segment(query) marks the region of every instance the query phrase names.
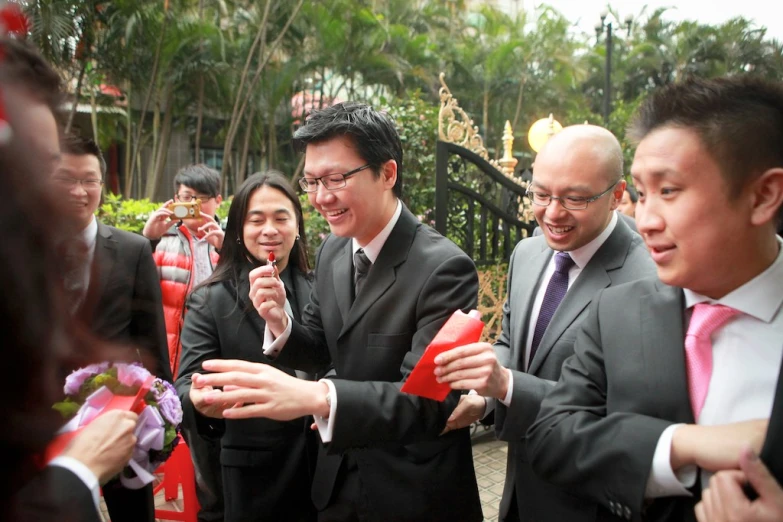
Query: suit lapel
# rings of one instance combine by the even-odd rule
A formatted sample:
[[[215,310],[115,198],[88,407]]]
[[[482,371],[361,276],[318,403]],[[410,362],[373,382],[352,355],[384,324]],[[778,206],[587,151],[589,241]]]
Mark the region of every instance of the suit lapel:
[[[235,296],[246,316],[258,334],[259,338],[263,339],[266,326],[264,319],[260,316],[250,300],[249,293],[250,289],[249,276],[250,267],[241,270],[238,282],[236,289],[237,295]],[[232,282],[228,281],[224,283],[231,293],[234,290]]]
[[[310,288],[306,281],[306,275],[301,272],[292,266],[288,269],[292,270],[292,281],[294,288],[293,290],[296,296],[297,305],[299,309],[293,311],[296,320],[301,322],[301,316],[300,311],[303,310],[309,301],[310,297]]]
[[[371,266],[360,295],[356,297],[340,332],[340,336],[344,335],[368,310],[383,295],[396,279],[396,268],[406,260],[419,222],[411,214],[404,205],[400,218],[386,241],[377,259]],[[349,255],[351,246],[349,241],[348,248]],[[350,279],[348,284],[352,285]]]
[[[681,289],[656,283],[658,291],[642,297],[640,305],[640,340],[645,366],[649,371],[645,372],[647,377],[652,380],[651,387],[655,397],[659,417],[669,419],[675,422],[694,423],[687,385],[684,348],[684,299]]]
[[[105,295],[105,291],[117,258],[117,241],[113,239],[111,229],[98,222],[98,231],[96,239],[95,249],[93,263],[93,270],[91,271],[90,292],[93,293],[92,287],[95,287],[94,295],[100,296]]]
[[[333,274],[334,294],[344,325],[348,317],[352,302],[353,283],[352,280],[352,242],[348,240],[333,260]]]
[[[527,373],[535,374],[541,366],[556,342],[575,321],[579,315],[590,303],[598,291],[609,286],[611,282],[608,272],[622,267],[624,263],[632,237],[631,230],[619,219],[613,232],[595,253],[564,297],[546,330]]]

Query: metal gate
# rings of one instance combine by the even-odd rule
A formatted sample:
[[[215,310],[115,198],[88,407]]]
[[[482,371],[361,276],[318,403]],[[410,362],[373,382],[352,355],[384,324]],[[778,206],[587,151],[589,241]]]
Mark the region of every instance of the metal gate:
[[[503,138],[504,154],[500,160],[491,160],[476,127],[449,90],[441,73],[439,136],[436,148],[435,228],[462,248],[479,267],[507,262],[515,245],[533,232],[535,224],[526,193],[527,181],[513,176],[517,160],[512,156],[513,134],[507,121]]]

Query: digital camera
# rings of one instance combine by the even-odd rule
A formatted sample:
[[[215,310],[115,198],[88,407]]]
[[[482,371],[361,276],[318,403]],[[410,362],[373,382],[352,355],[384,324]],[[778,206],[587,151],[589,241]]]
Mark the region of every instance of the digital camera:
[[[170,204],[169,208],[177,219],[195,219],[200,218],[201,210],[201,202],[198,198],[190,202],[175,202]]]

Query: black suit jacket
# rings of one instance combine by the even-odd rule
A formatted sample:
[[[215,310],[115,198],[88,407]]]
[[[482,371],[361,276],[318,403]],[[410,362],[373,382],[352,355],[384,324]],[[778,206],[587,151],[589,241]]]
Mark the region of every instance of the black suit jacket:
[[[607,289],[592,302],[590,313],[576,339],[574,355],[563,364],[561,379],[543,402],[538,418],[528,433],[528,453],[534,470],[544,478],[601,504],[597,520],[695,521],[694,506],[700,500],[701,486],[698,480],[691,490],[693,497],[664,497],[645,502],[644,495],[655,449],[661,434],[669,426],[676,423],[694,424],[688,391],[684,347],[685,327],[683,291],[651,278]],[[777,402],[781,400],[779,386]]]
[[[49,522],[53,521],[72,522],[100,522],[98,511],[94,503],[91,491],[78,477],[69,470],[58,466],[47,466],[22,488],[18,494],[16,503],[19,522]]]
[[[439,437],[460,396],[455,391],[442,403],[401,393],[400,387],[440,327],[455,310],[476,308],[478,281],[473,261],[451,242],[420,222],[404,207],[400,217],[367,276],[361,293],[352,304],[352,239],[329,236],[320,249],[316,266],[316,280],[309,305],[305,308],[302,324],[294,322],[290,338],[277,359],[282,365],[317,372],[330,363],[334,366],[337,401],[332,442],[320,450],[313,487],[313,499],[318,510],[328,506],[333,495],[336,476],[346,453],[356,464],[363,494],[374,519],[386,521],[482,521],[468,429],[456,430]]]
[[[172,376],[169,362],[159,277],[148,239],[141,236],[99,223],[92,270],[87,297],[77,315],[84,319],[94,334],[102,339],[118,343],[124,343],[144,351],[146,357],[142,358],[149,370],[158,377],[172,382]]]
[[[314,455],[308,455],[307,438],[310,423],[302,418],[284,422],[261,418],[225,421],[206,417],[196,411],[189,397],[192,373],[202,372],[202,362],[211,359],[236,359],[272,365],[293,376],[295,372],[264,356],[263,349],[265,323],[249,301],[249,272],[252,267],[248,265],[240,274],[238,288],[234,287],[232,282],[223,282],[200,288],[191,294],[181,336],[182,342],[180,371],[175,384],[186,416],[194,416],[195,425],[202,435],[213,436],[222,434],[221,462],[223,466],[248,469],[250,479],[241,471],[225,475],[224,487],[227,505],[231,500],[233,491],[247,491],[255,488],[246,482],[256,482],[255,499],[241,499],[232,508],[232,514],[250,504],[257,509],[258,513],[249,513],[241,520],[256,520],[261,512],[271,520],[304,520],[312,510],[307,499],[311,487],[310,462]],[[293,289],[286,289],[295,294],[295,301],[301,308],[308,303],[311,281],[293,266],[288,266],[292,273]],[[294,317],[300,318],[301,309],[293,309]]]
[[[509,263],[508,292],[503,311],[502,332],[494,347],[498,356],[514,374],[511,404],[508,408],[498,401],[495,416],[497,438],[509,441],[507,475],[500,508],[500,521],[507,517],[512,498],[516,497],[518,520],[534,522],[586,521],[595,519],[596,504],[573,496],[565,489],[554,486],[542,480],[533,473],[527,458],[524,435],[537,416],[542,400],[559,378],[563,361],[572,355],[577,332],[588,314],[588,306],[600,289],[655,275],[656,269],[640,236],[631,230],[623,219],[618,219],[614,230],[584,268],[561,302],[546,331],[527,372],[523,363],[526,342],[531,328],[530,314],[544,274],[554,253],[543,237],[525,239],[516,246]]]

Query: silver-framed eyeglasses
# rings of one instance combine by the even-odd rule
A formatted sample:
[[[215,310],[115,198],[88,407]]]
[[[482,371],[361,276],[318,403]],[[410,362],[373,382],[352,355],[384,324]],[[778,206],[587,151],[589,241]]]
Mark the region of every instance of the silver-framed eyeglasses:
[[[103,184],[103,180],[96,178],[81,179],[64,176],[55,176],[52,181],[58,185],[69,190],[80,184],[84,187],[85,190],[98,190]]]
[[[371,167],[371,164],[367,164],[342,174],[331,174],[319,177],[304,177],[299,179],[299,183],[303,191],[309,193],[317,192],[319,182],[328,190],[336,190],[345,187],[347,178]]]
[[[582,210],[587,208],[590,203],[599,199],[614,189],[619,180],[599,194],[590,197],[570,196],[557,197],[550,194],[527,189],[527,195],[533,204],[545,207],[549,205],[552,200],[558,200],[563,208],[570,210]]]
[[[178,194],[174,197],[179,201],[185,203],[191,202],[195,200],[199,200],[203,204],[207,203],[211,199],[216,196],[202,196],[187,194]]]

